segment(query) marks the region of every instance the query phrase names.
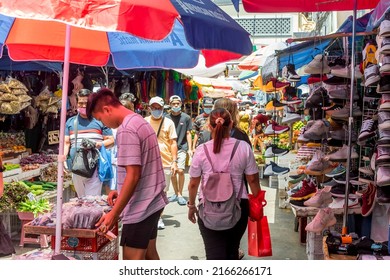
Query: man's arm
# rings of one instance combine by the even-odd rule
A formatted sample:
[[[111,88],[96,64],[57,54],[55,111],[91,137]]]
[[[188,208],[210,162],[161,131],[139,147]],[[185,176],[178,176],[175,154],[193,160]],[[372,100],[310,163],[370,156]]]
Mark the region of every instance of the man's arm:
[[[103,140],[102,142],[105,147],[105,148],[109,148],[113,146],[114,146],[114,141],[115,143],[114,137],[111,135],[103,135]],[[100,148],[101,147],[101,143],[99,141],[97,144],[97,148]]]
[[[187,131],[186,133],[186,137],[188,145],[188,152],[191,157],[193,153],[192,152],[193,148],[192,150],[192,136],[191,131]]]

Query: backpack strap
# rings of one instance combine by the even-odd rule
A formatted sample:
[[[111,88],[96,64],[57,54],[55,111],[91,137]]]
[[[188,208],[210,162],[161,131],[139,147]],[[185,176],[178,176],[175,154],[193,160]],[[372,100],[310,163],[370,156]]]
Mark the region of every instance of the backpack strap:
[[[215,173],[211,158],[210,157],[208,150],[206,145],[204,145],[204,149],[206,156],[208,160],[211,165],[213,172]],[[239,140],[236,140],[236,141],[233,148],[232,152],[229,162],[228,166],[229,164],[230,166],[230,163],[237,149],[239,144]]]

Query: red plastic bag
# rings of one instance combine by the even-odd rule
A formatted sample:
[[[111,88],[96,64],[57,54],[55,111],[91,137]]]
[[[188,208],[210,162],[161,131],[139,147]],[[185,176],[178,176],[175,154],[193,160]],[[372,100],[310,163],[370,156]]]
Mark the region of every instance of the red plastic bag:
[[[268,221],[267,216],[265,216],[258,221],[254,221],[249,218],[248,221],[248,255],[256,257],[263,257],[272,256],[272,246],[270,233]]]
[[[263,208],[267,205],[267,201],[265,199],[265,191],[261,189],[256,197],[251,194],[248,194],[249,204],[249,216],[252,220],[259,221],[264,215],[264,213]]]

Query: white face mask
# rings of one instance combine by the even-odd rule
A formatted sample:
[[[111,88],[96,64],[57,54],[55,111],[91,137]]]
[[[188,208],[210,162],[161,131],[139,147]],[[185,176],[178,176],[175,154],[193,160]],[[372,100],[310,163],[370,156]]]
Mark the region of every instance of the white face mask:
[[[172,107],[172,111],[176,113],[181,111],[181,107]]]
[[[163,111],[164,110],[152,110],[151,113],[154,119],[160,119],[162,117]]]
[[[213,108],[204,108],[204,113],[205,113],[209,115],[211,113],[212,109]]]

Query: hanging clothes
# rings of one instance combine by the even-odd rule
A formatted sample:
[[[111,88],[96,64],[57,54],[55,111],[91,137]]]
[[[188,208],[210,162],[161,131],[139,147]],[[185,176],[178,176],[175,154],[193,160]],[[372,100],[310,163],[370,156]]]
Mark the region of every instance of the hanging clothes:
[[[156,77],[153,74],[151,75],[150,76],[149,94],[150,99],[151,98],[156,96],[157,94],[157,81]]]

